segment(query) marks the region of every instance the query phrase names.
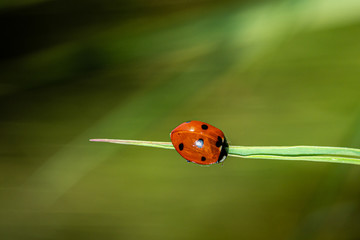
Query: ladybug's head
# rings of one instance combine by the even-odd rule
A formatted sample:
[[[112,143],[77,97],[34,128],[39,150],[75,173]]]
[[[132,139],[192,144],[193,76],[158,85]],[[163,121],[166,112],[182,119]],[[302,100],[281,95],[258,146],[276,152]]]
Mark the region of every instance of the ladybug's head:
[[[220,163],[224,162],[224,161],[228,155],[229,146],[225,137],[224,138],[224,139],[221,146],[221,149],[218,161],[218,163]]]

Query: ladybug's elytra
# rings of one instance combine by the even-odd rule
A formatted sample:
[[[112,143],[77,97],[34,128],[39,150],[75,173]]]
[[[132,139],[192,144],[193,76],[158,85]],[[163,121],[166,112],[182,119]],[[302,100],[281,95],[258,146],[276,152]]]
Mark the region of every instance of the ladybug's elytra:
[[[226,158],[228,154],[228,150],[229,146],[223,132],[219,129],[206,123],[199,121],[189,121],[181,124],[172,131],[170,135],[172,143],[178,153],[183,157],[189,161],[199,164],[206,165],[223,162]]]

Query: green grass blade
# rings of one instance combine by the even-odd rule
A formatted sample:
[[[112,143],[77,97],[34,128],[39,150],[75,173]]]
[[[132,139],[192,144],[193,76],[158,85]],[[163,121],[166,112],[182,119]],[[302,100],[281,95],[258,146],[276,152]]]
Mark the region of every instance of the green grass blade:
[[[300,161],[304,161],[321,162],[336,163],[340,163],[351,164],[360,165],[360,158],[355,158],[339,156],[292,156],[272,155],[252,155],[244,156],[232,154],[229,154],[229,156],[239,157],[244,158],[251,158],[267,160],[279,160]]]
[[[340,147],[330,147],[308,146],[280,146],[258,147],[234,146],[230,146],[229,150],[229,154],[244,156],[255,155],[269,155],[292,156],[301,156],[320,155],[343,156],[360,158],[360,149]]]
[[[119,144],[130,145],[143,146],[160,148],[169,149],[174,149],[174,148],[171,142],[165,142],[151,141],[133,140],[127,140],[109,139],[91,139],[88,141],[95,142],[103,142]]]
[[[337,163],[355,164],[360,166],[360,149],[339,147],[329,147],[307,146],[283,146],[277,147],[273,146],[269,147],[256,147],[234,146],[230,146],[229,151],[229,156],[248,158],[276,160],[305,161]],[[129,140],[107,139],[89,139],[93,142],[103,142],[120,144],[142,146],[153,147],[167,149],[174,149],[174,148],[171,142],[144,141],[138,140]]]
[[[340,163],[355,164],[360,165],[360,149],[339,147],[330,147],[308,146],[284,146],[276,147],[272,146],[268,147],[256,147],[234,146],[229,147],[229,155],[231,156],[247,158],[266,159],[281,160],[304,161],[327,162],[336,163]]]

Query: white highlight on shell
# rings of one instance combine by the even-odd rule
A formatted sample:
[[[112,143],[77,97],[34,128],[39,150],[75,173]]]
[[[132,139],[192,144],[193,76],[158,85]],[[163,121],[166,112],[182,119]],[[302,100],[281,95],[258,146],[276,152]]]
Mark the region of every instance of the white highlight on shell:
[[[195,143],[196,147],[201,148],[203,147],[204,143],[205,142],[201,139],[197,140]]]

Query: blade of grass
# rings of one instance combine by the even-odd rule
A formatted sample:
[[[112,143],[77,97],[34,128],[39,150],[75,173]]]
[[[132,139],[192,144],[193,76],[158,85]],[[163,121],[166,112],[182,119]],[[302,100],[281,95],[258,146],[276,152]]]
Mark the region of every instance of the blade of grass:
[[[273,155],[253,155],[243,156],[239,155],[229,154],[229,156],[239,157],[244,158],[251,158],[267,160],[279,160],[300,161],[306,161],[319,162],[340,163],[351,164],[360,165],[360,158],[355,158],[339,156],[313,156],[309,155],[305,156],[293,156]]]
[[[229,151],[229,156],[248,158],[279,160],[302,161],[327,162],[334,163],[343,163],[360,165],[360,149],[340,147],[330,147],[308,146],[283,146],[277,147],[273,146],[267,147],[256,147],[234,146],[230,146]],[[174,148],[171,142],[144,141],[138,140],[129,140],[107,139],[89,139],[93,142],[104,142],[129,145],[144,146],[168,149],[174,149]]]
[[[168,149],[174,149],[174,148],[171,142],[165,142],[149,141],[131,140],[127,140],[109,139],[90,139],[91,142],[105,142],[118,144],[131,145],[144,146],[161,148]]]
[[[343,156],[352,157],[356,157],[360,158],[360,149],[340,147],[336,147],[304,146],[273,146],[265,147],[249,146],[251,147],[243,146],[230,146],[229,153],[230,154],[238,155],[242,156],[257,155],[269,155],[292,156],[303,156],[320,155]]]

